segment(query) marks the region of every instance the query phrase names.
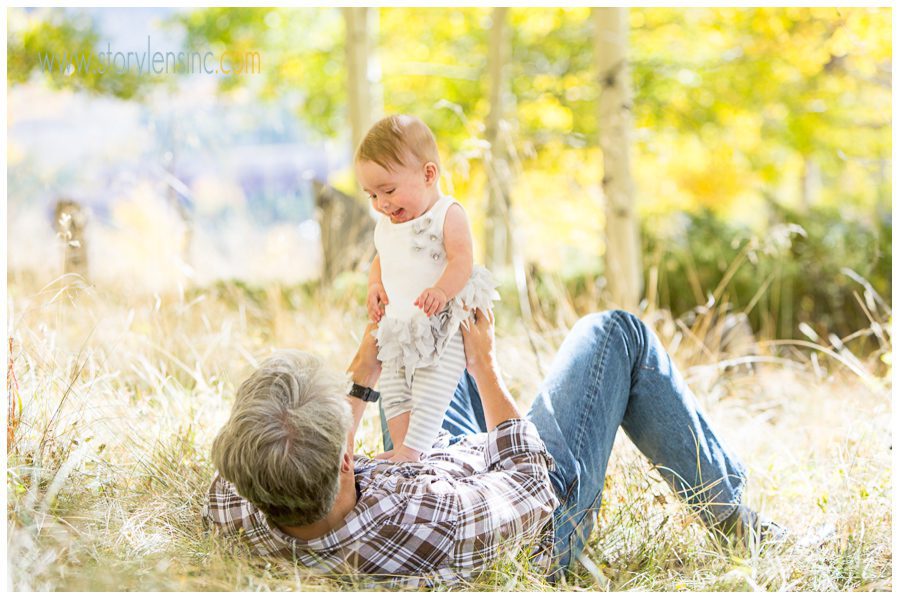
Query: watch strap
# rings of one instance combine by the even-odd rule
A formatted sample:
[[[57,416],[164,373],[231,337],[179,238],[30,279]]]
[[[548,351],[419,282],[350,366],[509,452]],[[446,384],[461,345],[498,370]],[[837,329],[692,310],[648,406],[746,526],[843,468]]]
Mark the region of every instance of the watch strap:
[[[364,401],[373,403],[378,401],[380,397],[380,393],[372,388],[353,383],[351,390],[350,389],[349,395],[356,397]]]

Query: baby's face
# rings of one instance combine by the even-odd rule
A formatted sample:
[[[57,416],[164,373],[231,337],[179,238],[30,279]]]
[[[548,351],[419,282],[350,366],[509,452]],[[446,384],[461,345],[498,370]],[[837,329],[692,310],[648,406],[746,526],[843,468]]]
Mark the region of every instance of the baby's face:
[[[430,190],[434,185],[436,166],[430,162],[418,167],[397,166],[389,171],[374,162],[364,160],[357,163],[356,168],[357,178],[372,203],[375,210],[390,217],[392,222],[396,224],[414,219],[423,214],[428,208]],[[429,164],[434,169],[428,169]]]

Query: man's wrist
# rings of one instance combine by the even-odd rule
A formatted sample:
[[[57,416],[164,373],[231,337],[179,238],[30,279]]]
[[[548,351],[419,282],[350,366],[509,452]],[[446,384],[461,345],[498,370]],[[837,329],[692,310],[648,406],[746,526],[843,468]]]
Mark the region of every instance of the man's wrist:
[[[467,365],[467,369],[477,383],[482,382],[497,382],[498,384],[502,382],[501,376],[493,361],[486,362],[481,362],[471,365]]]
[[[356,384],[366,387],[373,388],[377,383],[379,377],[379,373],[371,370],[359,365],[353,364],[349,370],[351,381]]]

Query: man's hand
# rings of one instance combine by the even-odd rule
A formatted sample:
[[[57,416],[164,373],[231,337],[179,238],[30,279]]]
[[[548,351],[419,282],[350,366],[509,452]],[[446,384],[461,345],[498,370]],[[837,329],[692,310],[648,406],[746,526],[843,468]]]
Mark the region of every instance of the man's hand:
[[[379,327],[375,322],[369,322],[366,327],[359,347],[347,371],[351,376],[352,382],[369,387],[374,387],[380,377],[382,366],[378,358],[378,352],[377,343],[372,333]]]
[[[467,320],[461,326],[467,365],[467,369],[474,378],[482,401],[487,429],[491,430],[506,420],[522,418],[521,413],[505,385],[494,353],[494,320],[492,310],[485,312],[477,308],[474,317]]]
[[[464,322],[460,329],[462,334],[466,359],[466,369],[476,378],[479,374],[491,372],[495,369],[496,361],[494,346],[494,318],[492,310],[488,309],[486,314],[480,308],[476,308],[475,315]]]
[[[429,317],[439,312],[447,303],[449,298],[445,292],[440,287],[429,287],[422,292],[419,297],[415,300],[414,305],[421,308],[425,313]]]
[[[384,310],[383,306],[389,303],[388,297],[384,288],[380,282],[374,282],[369,285],[367,300],[367,310],[372,323],[379,323],[384,314]]]

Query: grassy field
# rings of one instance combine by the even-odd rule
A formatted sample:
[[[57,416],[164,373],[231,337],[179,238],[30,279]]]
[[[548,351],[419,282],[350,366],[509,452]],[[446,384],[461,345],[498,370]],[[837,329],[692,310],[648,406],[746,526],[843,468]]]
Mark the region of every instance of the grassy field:
[[[198,514],[212,473],[209,445],[228,413],[235,388],[256,363],[273,348],[294,347],[317,352],[336,368],[347,367],[365,323],[363,288],[352,278],[325,292],[276,287],[252,290],[233,284],[179,294],[134,297],[123,290],[95,289],[64,278],[44,287],[11,274],[7,304],[12,349],[8,385],[13,402],[8,423],[8,563],[13,590],[330,590],[364,588],[366,580],[339,581],[311,575],[291,564],[246,557],[203,531]],[[811,339],[805,346],[762,341],[752,356],[727,355],[696,328],[687,328],[663,312],[642,314],[669,347],[711,421],[750,468],[748,502],[801,536],[808,530],[831,523],[837,533],[818,548],[787,544],[743,555],[720,550],[622,433],[616,442],[598,527],[586,552],[594,567],[582,568],[560,588],[626,590],[891,590],[891,383],[882,371],[891,346],[887,318],[873,311],[874,329],[859,332],[881,338],[879,351],[861,358]],[[564,310],[525,329],[512,303],[497,309],[498,356],[511,391],[526,408],[568,327],[584,308]],[[550,590],[521,560],[507,559],[472,583],[471,590]],[[361,429],[360,452],[379,452],[376,410],[369,410]]]

